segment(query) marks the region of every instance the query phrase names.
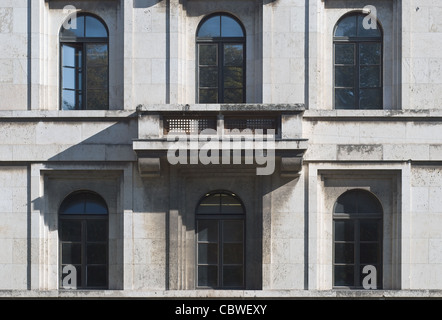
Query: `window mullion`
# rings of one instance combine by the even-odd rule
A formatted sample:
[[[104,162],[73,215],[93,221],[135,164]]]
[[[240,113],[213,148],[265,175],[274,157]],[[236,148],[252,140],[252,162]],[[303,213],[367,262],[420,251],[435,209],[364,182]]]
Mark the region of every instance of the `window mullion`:
[[[354,88],[355,94],[355,98],[356,108],[360,110],[360,59],[359,42],[355,41],[354,43],[355,47],[355,90]]]
[[[219,53],[218,66],[218,95],[219,95],[218,99],[219,103],[224,103],[224,43],[219,41],[218,46]]]
[[[218,227],[219,228],[218,233],[218,287],[223,287],[223,236],[222,236],[224,220],[219,220]]]
[[[355,287],[358,287],[360,282],[360,219],[355,219],[355,237],[354,241],[355,249],[355,262],[354,260],[355,266],[354,265],[355,270]]]
[[[84,288],[88,287],[87,286],[87,251],[87,245],[86,241],[87,233],[86,219],[82,219],[82,225],[81,250],[81,286]]]

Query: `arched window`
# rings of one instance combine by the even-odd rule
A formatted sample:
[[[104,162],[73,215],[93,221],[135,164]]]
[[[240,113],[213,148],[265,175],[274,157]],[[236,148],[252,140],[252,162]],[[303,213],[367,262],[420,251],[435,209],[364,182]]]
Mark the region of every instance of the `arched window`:
[[[73,16],[63,24],[60,33],[60,59],[61,63],[60,68],[60,102],[62,110],[106,110],[109,106],[109,70],[108,29],[102,20],[97,17],[87,14],[80,14],[77,16]]]
[[[223,13],[207,16],[201,23],[197,32],[198,76],[197,74],[198,103],[245,103],[245,32],[243,27],[237,19],[230,15]]]
[[[95,193],[87,191],[81,191],[69,195],[62,203],[59,210],[59,229],[60,251],[60,274],[62,279],[64,275],[62,271],[66,265],[70,265],[75,266],[77,278],[77,288],[82,289],[108,289],[108,209],[106,204],[102,197]],[[63,288],[63,282],[61,278],[59,287]]]
[[[351,13],[340,19],[335,28],[334,39],[334,109],[383,109],[383,62],[382,64],[383,40],[382,31],[380,25],[376,22],[376,29],[365,28],[364,25],[369,26],[370,24],[364,23],[364,19],[368,19],[367,15],[360,13]]]
[[[244,207],[241,201],[234,193],[224,191],[206,194],[200,202],[196,210],[197,254],[197,288],[226,288],[239,289],[244,288],[245,284],[244,277],[244,261],[245,255],[244,248],[245,212]]]
[[[362,288],[363,284],[363,279],[367,274],[363,274],[363,268],[368,265],[376,267],[377,280],[376,288],[382,288],[382,257],[383,211],[382,206],[378,199],[371,193],[365,190],[357,189],[353,189],[342,194],[335,203],[333,216],[334,228],[333,232],[334,242],[333,275],[335,287]]]

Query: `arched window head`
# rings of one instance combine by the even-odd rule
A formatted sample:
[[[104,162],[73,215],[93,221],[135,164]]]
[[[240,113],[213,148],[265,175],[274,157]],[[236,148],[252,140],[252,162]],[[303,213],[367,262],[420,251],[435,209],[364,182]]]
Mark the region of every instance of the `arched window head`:
[[[382,208],[381,204],[377,198],[371,193],[365,190],[358,189],[354,189],[346,192],[340,196],[335,203],[334,214],[371,214],[378,215],[382,214]]]
[[[245,40],[246,40],[244,28],[240,22],[234,17],[226,13],[217,13],[204,18],[199,25],[196,36],[197,42],[198,66],[197,84],[198,90],[198,103],[245,103]]]
[[[106,110],[109,106],[109,52],[108,29],[104,22],[99,18],[93,15],[80,13],[82,14],[74,15],[67,19],[61,28],[60,33],[60,48],[61,52],[60,81],[61,90],[60,95],[61,110]]]
[[[196,275],[198,288],[224,288],[239,289],[244,288],[245,284],[244,278],[245,266],[244,260],[245,256],[244,233],[245,235],[245,210],[242,202],[236,194],[226,191],[216,191],[205,195],[201,200],[196,209],[197,265]]]
[[[333,287],[362,288],[378,289],[382,288],[382,275],[383,267],[382,263],[383,213],[382,205],[378,199],[369,191],[358,189],[353,189],[342,194],[337,200],[334,207],[333,218]],[[370,272],[364,271],[367,266]]]
[[[383,46],[382,28],[378,22],[373,30],[371,24],[364,23],[365,19],[371,18],[365,14],[357,12],[348,14],[341,18],[336,25],[334,33],[334,103],[335,109],[383,109],[383,87],[382,83],[383,71],[383,60],[382,56]]]
[[[108,228],[108,208],[103,198],[96,193],[89,191],[80,191],[70,194],[62,203],[59,209],[60,271],[60,288],[65,289],[65,281],[64,277],[67,276],[63,271],[65,267],[75,268],[76,287],[79,289],[108,289],[108,249],[109,245]],[[71,273],[69,276],[74,277]]]
[[[77,215],[82,215],[86,214],[91,215],[108,215],[108,210],[107,205],[102,197],[96,193],[88,191],[79,191],[81,192],[76,192],[68,196],[62,203],[60,207],[60,214]]]

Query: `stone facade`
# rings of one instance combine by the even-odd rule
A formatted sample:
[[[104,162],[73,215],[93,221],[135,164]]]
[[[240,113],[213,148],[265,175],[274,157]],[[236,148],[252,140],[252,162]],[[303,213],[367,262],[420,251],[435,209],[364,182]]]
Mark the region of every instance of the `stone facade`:
[[[255,297],[442,297],[442,123],[442,3],[438,0],[262,0],[31,0],[2,0],[0,4],[0,273],[0,297]],[[272,175],[256,175],[257,164],[170,164],[166,155],[173,142],[166,140],[166,120],[179,117],[189,119],[210,118],[215,124],[215,136],[222,136],[230,118],[276,118],[275,169]],[[359,12],[368,4],[374,6],[383,32],[383,110],[334,110],[333,31],[339,19],[349,12]],[[336,289],[333,284],[333,210],[339,196],[351,189],[365,190],[376,196],[382,206],[382,290]],[[90,190],[102,196],[109,210],[108,247],[108,290],[66,290],[61,288],[59,224],[59,207],[68,195],[79,190]],[[80,12],[92,13],[104,20],[109,32],[109,110],[60,110],[60,28],[70,15]],[[244,287],[239,290],[202,290],[197,287],[196,208],[204,195],[217,190],[228,190],[240,198],[245,209]],[[246,104],[198,104],[196,32],[203,17],[216,12],[226,12],[236,17],[243,25],[246,32],[245,78]],[[77,10],[65,10],[69,4]]]

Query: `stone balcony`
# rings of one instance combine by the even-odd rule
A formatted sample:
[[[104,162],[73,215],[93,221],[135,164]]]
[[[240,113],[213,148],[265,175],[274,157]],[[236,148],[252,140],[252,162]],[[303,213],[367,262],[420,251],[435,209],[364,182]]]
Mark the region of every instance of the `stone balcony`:
[[[304,105],[300,104],[196,104],[194,105],[160,105],[138,106],[138,139],[133,141],[133,148],[138,157],[139,170],[142,176],[153,176],[161,174],[160,159],[166,157],[171,148],[178,150],[186,150],[189,156],[201,149],[203,143],[211,142],[211,149],[230,158],[233,164],[242,164],[232,158],[236,155],[241,155],[244,164],[246,157],[256,152],[258,146],[264,148],[262,156],[273,156],[281,161],[281,175],[296,175],[301,169],[303,156],[307,149],[307,139],[302,138],[302,117],[305,110]],[[233,143],[223,144],[227,141]]]

